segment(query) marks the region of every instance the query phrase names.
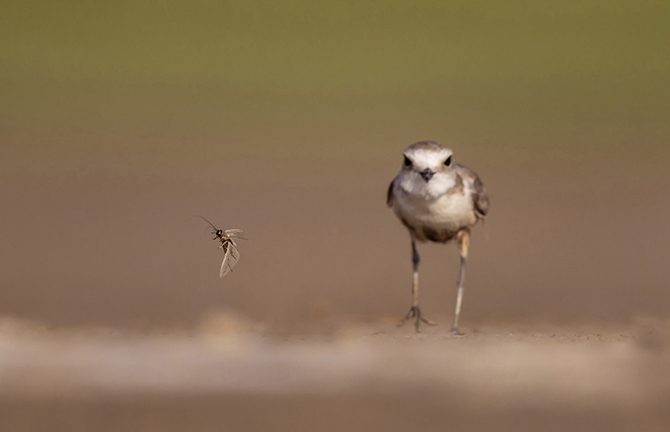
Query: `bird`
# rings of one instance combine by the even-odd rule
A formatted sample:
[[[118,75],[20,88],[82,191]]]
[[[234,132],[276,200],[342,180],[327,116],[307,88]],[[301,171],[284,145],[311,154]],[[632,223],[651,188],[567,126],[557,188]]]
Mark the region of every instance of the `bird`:
[[[459,319],[462,307],[465,277],[465,269],[470,243],[471,229],[486,216],[489,210],[489,196],[483,183],[475,172],[463,165],[454,162],[453,150],[435,141],[418,141],[405,148],[403,152],[403,161],[399,172],[390,183],[387,192],[387,204],[407,229],[410,235],[413,276],[412,281],[412,304],[399,326],[414,317],[415,332],[420,332],[421,323],[435,325],[435,323],[424,316],[419,305],[419,268],[420,258],[417,247],[417,242],[431,242],[445,244],[455,240],[460,253],[460,263],[455,308],[451,332],[455,335],[464,335],[459,329]]]

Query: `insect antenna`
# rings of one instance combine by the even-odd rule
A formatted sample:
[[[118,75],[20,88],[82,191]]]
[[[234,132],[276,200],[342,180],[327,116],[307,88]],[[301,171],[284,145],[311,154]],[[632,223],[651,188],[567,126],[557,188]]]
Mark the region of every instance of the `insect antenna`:
[[[206,218],[204,216],[198,215],[194,215],[190,217],[192,218],[197,217],[201,219],[208,224],[211,228],[215,230],[215,231],[219,229],[219,228]]]

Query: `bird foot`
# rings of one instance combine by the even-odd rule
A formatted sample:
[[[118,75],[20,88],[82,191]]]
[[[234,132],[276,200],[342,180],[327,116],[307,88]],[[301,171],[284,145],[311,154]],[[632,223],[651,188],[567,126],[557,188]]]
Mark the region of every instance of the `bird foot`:
[[[465,336],[465,333],[461,332],[459,328],[455,327],[452,327],[451,332],[452,335],[455,336]]]
[[[407,313],[403,318],[398,325],[398,327],[402,326],[410,319],[414,318],[414,323],[416,332],[419,333],[421,324],[422,323],[433,326],[438,324],[423,316],[423,315],[419,306],[415,305],[410,307],[409,311]]]

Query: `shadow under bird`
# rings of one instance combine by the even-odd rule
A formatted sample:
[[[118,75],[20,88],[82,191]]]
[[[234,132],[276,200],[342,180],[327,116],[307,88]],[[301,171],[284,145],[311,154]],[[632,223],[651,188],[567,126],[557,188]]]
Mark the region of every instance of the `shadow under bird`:
[[[212,240],[216,240],[220,242],[219,248],[223,250],[223,257],[220,268],[219,275],[221,279],[232,271],[234,266],[239,262],[240,257],[240,253],[235,239],[246,239],[241,236],[243,230],[239,229],[226,229],[226,230],[219,228],[203,216],[196,216],[200,218],[204,221],[211,227]]]
[[[460,253],[460,267],[452,332],[457,335],[463,334],[459,331],[459,320],[463,299],[466,260],[468,255],[471,228],[489,212],[489,198],[483,183],[475,172],[464,166],[453,162],[453,154],[452,150],[434,141],[420,141],[409,146],[404,150],[402,167],[389,186],[387,194],[387,203],[410,233],[413,269],[412,290],[412,305],[400,324],[414,317],[415,328],[418,333],[422,323],[435,324],[423,315],[419,305],[419,268],[420,258],[416,243],[423,242],[447,243],[456,239]]]

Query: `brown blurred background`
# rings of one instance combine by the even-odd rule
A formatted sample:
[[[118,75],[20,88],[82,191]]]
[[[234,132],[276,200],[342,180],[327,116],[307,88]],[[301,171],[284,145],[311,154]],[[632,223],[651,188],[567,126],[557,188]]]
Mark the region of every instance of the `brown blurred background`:
[[[454,148],[458,160],[480,172],[492,195],[492,211],[485,225],[476,230],[466,292],[465,321],[527,317],[555,320],[626,320],[637,315],[667,315],[670,305],[666,251],[670,245],[667,167],[670,103],[669,9],[663,2],[593,1],[554,4],[526,2],[389,2],[314,4],[299,2],[118,2],[92,5],[81,2],[12,2],[0,16],[0,113],[2,225],[0,313],[59,325],[188,326],[213,309],[233,310],[262,321],[289,323],[337,317],[359,321],[401,315],[409,304],[409,250],[407,234],[384,204],[385,189],[398,167],[403,146],[420,139],[435,139]],[[423,302],[428,313],[446,320],[452,308],[457,261],[453,247],[423,247]],[[233,275],[221,281],[216,276],[220,255],[203,224],[187,217],[202,213],[223,226],[244,228],[249,240],[241,244],[242,260]]]

